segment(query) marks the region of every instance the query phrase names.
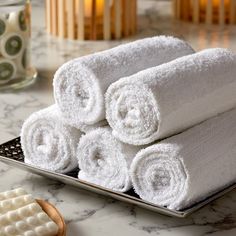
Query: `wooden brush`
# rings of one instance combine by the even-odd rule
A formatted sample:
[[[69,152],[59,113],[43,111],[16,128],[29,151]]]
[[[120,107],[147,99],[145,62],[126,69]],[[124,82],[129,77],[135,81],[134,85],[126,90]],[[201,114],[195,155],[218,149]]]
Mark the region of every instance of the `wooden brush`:
[[[57,236],[66,236],[66,226],[65,222],[63,218],[57,209],[51,204],[43,200],[37,199],[37,202],[41,207],[46,214],[58,225],[59,229]]]

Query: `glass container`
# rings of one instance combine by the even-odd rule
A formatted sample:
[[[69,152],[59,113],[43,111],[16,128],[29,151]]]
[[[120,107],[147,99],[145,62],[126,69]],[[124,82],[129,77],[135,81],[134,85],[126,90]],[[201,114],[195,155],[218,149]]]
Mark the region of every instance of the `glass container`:
[[[32,67],[31,63],[30,50],[31,52],[30,39],[31,32],[30,27],[30,18],[31,14],[30,1],[25,0],[20,1],[12,0],[8,0],[6,1],[0,1],[0,91],[11,89],[18,89],[27,86],[31,84],[35,81],[37,75],[36,70]]]

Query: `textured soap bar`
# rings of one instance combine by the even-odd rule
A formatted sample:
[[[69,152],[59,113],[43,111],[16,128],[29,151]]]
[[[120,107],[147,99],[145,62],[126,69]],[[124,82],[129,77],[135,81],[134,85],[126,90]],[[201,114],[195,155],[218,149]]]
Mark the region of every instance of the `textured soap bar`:
[[[57,235],[58,227],[49,217],[42,209],[38,203],[34,200],[32,196],[28,194],[22,189],[15,189],[17,190],[8,191],[0,194],[0,236],[53,236]]]
[[[54,236],[57,234],[58,230],[58,226],[50,219],[46,213],[42,211],[41,207],[36,203],[33,203],[26,206],[20,208],[16,210],[10,211],[0,216],[0,229],[1,227],[0,235],[13,235],[34,236]]]
[[[15,210],[19,208],[27,205],[31,203],[35,202],[35,201],[32,196],[33,195],[22,195],[20,196],[0,201],[0,215],[12,210]]]
[[[17,189],[8,191],[0,193],[0,201],[13,198],[24,195],[27,195],[27,193],[24,189],[20,188]]]

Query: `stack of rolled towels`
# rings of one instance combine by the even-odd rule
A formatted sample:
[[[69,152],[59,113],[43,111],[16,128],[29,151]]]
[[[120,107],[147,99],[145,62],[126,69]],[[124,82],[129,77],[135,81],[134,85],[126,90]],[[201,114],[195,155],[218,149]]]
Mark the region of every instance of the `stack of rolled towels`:
[[[71,60],[60,67],[54,75],[54,90],[55,104],[45,109],[32,114],[24,123],[21,134],[21,140],[26,163],[41,168],[61,173],[65,173],[79,167],[78,179],[116,191],[125,192],[132,188],[143,200],[172,209],[178,210],[185,209],[233,183],[236,182],[236,54],[226,49],[216,48],[195,52],[185,41],[172,37],[161,36],[140,40],[119,46],[112,49]]]

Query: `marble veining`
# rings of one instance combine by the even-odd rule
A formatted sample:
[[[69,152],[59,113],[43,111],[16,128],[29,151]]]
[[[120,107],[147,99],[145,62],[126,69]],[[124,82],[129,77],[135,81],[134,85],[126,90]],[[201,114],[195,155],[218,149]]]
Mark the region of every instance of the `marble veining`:
[[[62,213],[67,223],[68,236],[131,235],[141,236],[160,235],[173,235],[177,236],[194,235],[236,235],[236,190],[232,191],[221,198],[213,202],[185,219],[179,219],[165,216],[121,202],[69,186],[0,163],[0,191],[15,188],[21,186],[36,197],[45,199],[54,204]],[[209,47],[228,47],[236,52],[236,26],[226,26],[222,28],[218,26],[195,25],[190,23],[179,22],[172,19],[170,2],[166,1],[145,0],[139,0],[138,10],[139,14],[138,32],[135,36],[117,41],[81,42],[59,39],[49,35],[45,31],[44,18],[44,0],[33,0],[32,55],[32,61],[39,73],[39,77],[37,83],[27,89],[16,92],[0,93],[0,143],[4,142],[19,135],[22,123],[31,113],[53,103],[52,82],[53,75],[56,69],[67,60],[93,52],[102,50],[138,38],[162,34],[168,34],[177,36],[186,40],[197,50]]]

